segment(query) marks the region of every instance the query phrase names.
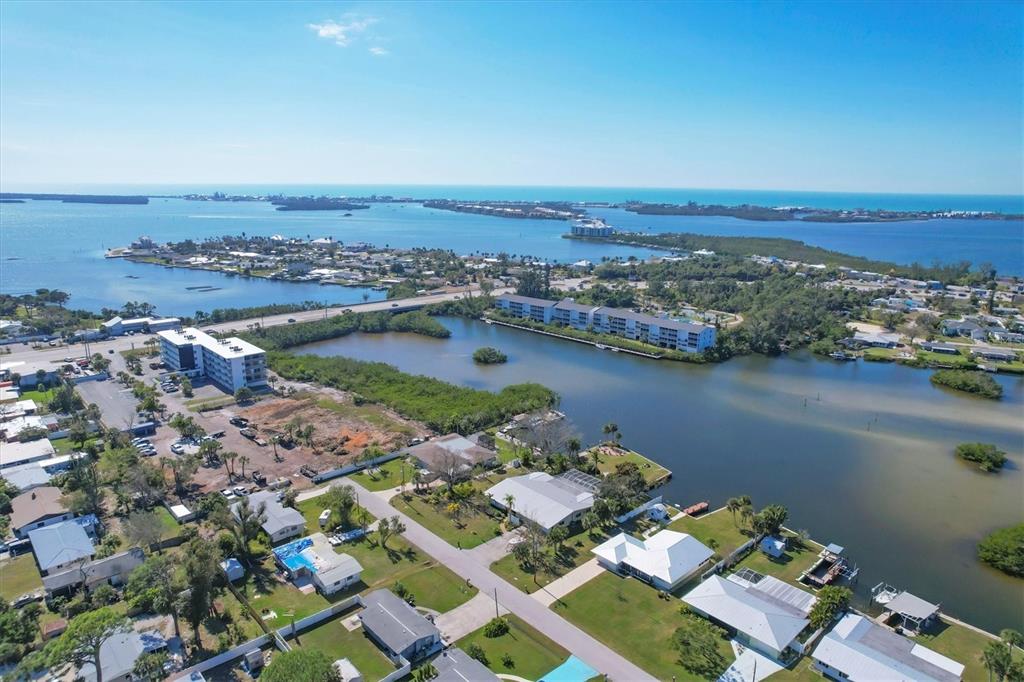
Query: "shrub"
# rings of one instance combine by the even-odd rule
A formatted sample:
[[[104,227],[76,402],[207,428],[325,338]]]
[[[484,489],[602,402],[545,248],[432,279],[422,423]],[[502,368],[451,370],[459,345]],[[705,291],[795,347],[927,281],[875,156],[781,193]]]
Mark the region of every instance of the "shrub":
[[[481,364],[501,364],[507,362],[507,355],[495,348],[491,347],[480,347],[472,355],[474,362]]]
[[[817,598],[809,614],[810,624],[814,629],[826,627],[836,616],[847,608],[852,594],[848,588],[831,585],[822,588],[818,593]]]
[[[509,632],[509,623],[507,619],[499,617],[497,617],[490,620],[484,627],[484,635],[489,638],[495,638],[503,636]]]
[[[980,542],[978,546],[978,556],[980,560],[1010,575],[1024,578],[1024,523],[995,531]]]
[[[692,674],[707,679],[717,679],[727,667],[727,661],[719,649],[720,641],[725,639],[726,632],[709,621],[693,615],[686,615],[683,619],[683,625],[677,629],[673,635],[673,640],[679,652],[679,664]]]
[[[998,449],[994,444],[976,443],[962,443],[956,447],[956,455],[962,459],[973,462],[976,462],[983,471],[990,472],[1001,469],[1007,460],[1006,453]]]
[[[965,370],[938,370],[931,376],[930,381],[935,385],[942,386],[956,390],[975,394],[990,399],[998,399],[1002,397],[1003,387],[989,375]]]
[[[466,654],[472,658],[475,659],[485,666],[489,665],[489,660],[482,646],[475,642],[473,642],[466,648]]]

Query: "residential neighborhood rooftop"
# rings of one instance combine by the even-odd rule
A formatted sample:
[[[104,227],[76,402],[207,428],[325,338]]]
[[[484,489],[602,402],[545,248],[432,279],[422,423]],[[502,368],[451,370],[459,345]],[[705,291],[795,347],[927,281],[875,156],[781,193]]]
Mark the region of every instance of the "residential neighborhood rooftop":
[[[45,526],[32,530],[28,533],[40,570],[44,571],[76,561],[91,558],[96,552],[92,541],[82,526],[72,520]]]
[[[381,641],[394,652],[401,652],[422,638],[438,635],[439,631],[432,623],[401,599],[388,590],[380,588],[363,597],[364,610],[359,613],[360,621]]]

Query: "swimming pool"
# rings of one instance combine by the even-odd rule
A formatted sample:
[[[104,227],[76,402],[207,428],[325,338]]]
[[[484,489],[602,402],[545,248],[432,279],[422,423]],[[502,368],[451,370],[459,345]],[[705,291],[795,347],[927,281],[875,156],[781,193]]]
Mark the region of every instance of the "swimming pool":
[[[312,540],[308,538],[301,538],[274,549],[273,552],[278,562],[291,572],[299,572],[304,568],[310,571],[310,573],[316,573],[316,567],[306,556],[302,554],[303,550],[310,548],[313,544]]]
[[[584,682],[599,675],[597,671],[593,669],[577,657],[571,655],[563,664],[541,677],[539,682]]]

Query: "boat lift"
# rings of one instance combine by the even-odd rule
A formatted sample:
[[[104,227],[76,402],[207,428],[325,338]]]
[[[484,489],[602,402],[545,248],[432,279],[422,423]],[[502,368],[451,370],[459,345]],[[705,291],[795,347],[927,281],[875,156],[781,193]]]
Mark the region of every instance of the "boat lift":
[[[816,588],[823,587],[839,580],[844,579],[850,582],[854,582],[859,574],[859,567],[847,557],[842,556],[844,547],[831,543],[820,551],[817,560],[812,567],[801,574],[799,580]]]

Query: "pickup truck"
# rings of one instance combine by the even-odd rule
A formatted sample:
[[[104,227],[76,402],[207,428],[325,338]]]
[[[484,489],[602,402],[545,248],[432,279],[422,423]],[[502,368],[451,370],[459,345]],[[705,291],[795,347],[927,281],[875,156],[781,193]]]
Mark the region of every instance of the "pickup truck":
[[[255,440],[257,437],[257,433],[254,429],[250,428],[242,428],[239,433],[244,437],[251,440]]]
[[[269,444],[268,443],[267,441],[259,437],[256,437],[252,439],[255,444],[261,447],[265,447]]]

